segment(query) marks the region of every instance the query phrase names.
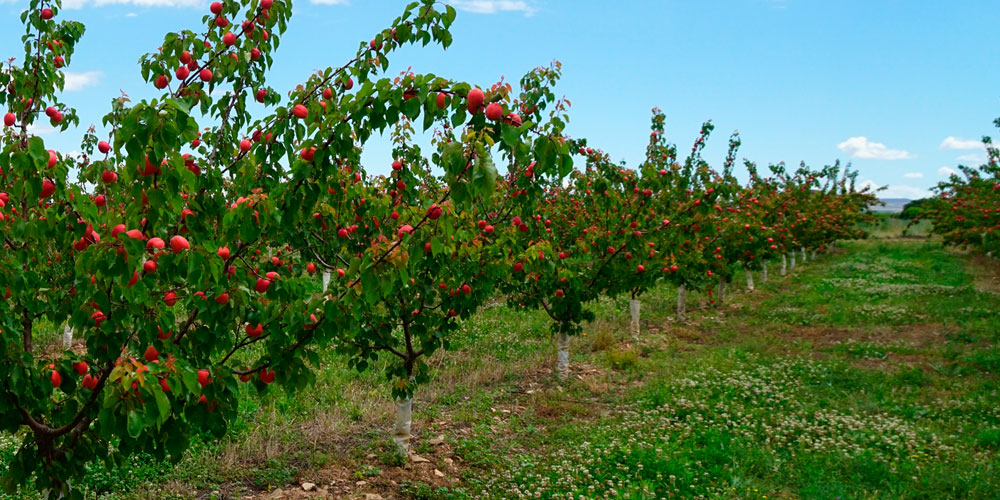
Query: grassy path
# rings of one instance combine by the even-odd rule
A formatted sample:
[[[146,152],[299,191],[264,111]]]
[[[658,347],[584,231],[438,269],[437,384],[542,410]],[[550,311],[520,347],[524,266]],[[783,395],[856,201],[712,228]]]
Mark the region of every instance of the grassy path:
[[[138,458],[111,474],[93,474],[86,486],[111,498],[415,498],[438,499],[493,498],[819,498],[997,498],[1000,485],[1000,292],[993,262],[970,259],[919,239],[851,242],[782,278],[775,276],[752,293],[734,290],[723,307],[696,309],[688,325],[673,322],[674,291],[662,287],[643,297],[643,332],[637,342],[628,335],[627,300],[603,301],[585,336],[573,341],[573,379],[560,386],[551,369],[556,354],[545,317],[494,305],[468,323],[471,339],[457,351],[433,358],[434,382],[416,394],[414,419],[416,459],[403,464],[392,454],[387,432],[392,418],[384,383],[376,374],[354,374],[332,355],[315,388],[304,394],[246,397],[239,425],[227,442],[205,441],[175,468]],[[0,442],[0,465],[10,448]],[[308,481],[316,486],[308,493],[300,486]]]

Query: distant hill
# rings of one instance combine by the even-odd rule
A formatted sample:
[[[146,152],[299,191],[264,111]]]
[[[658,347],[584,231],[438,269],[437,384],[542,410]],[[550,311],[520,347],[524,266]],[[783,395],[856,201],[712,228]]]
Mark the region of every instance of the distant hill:
[[[880,213],[898,213],[902,212],[904,206],[911,201],[910,199],[900,198],[887,198],[879,200],[886,205],[873,207],[872,211]]]

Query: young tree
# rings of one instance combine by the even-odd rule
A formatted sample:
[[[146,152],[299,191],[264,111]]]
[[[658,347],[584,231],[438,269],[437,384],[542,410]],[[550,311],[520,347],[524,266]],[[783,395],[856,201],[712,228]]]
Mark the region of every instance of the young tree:
[[[376,76],[388,66],[388,55],[403,44],[435,42],[447,48],[455,10],[426,1],[409,5],[403,15],[361,47],[347,64],[319,72],[292,93],[289,101],[254,121],[248,97],[273,108],[283,100],[265,81],[277,43],[288,22],[292,4],[284,0],[213,3],[201,32],[168,33],[160,49],[140,60],[142,76],[161,93],[154,99],[132,103],[125,95],[115,100],[103,124],[111,129],[106,141],[88,133],[80,162],[46,149],[43,140],[29,132],[43,111],[59,131],[78,119],[58,98],[65,68],[84,29],[78,22],[58,21],[60,1],[33,0],[21,18],[26,24],[24,65],[9,64],[0,75],[0,103],[6,107],[0,163],[0,223],[5,245],[0,250],[0,337],[4,346],[0,368],[0,431],[24,434],[22,445],[3,477],[4,490],[14,491],[31,476],[39,489],[79,499],[69,485],[90,461],[114,462],[139,451],[178,461],[196,429],[221,436],[237,413],[236,383],[252,381],[262,391],[274,382],[294,390],[310,383],[318,349],[351,319],[313,295],[314,284],[301,253],[293,250],[299,227],[312,220],[312,208],[343,173],[338,158],[356,159],[353,144],[387,128],[396,116],[416,114],[436,79],[420,81],[420,100],[410,103],[405,91]],[[39,324],[60,324],[67,317],[86,342],[86,349],[46,357],[36,347]]]

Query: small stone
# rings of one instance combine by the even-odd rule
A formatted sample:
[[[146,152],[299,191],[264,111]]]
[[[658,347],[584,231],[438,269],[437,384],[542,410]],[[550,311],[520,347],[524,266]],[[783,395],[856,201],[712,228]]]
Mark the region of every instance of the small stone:
[[[312,491],[316,488],[316,484],[309,482],[305,482],[301,484],[302,489],[307,492]]]
[[[444,444],[445,439],[444,435],[440,435],[437,437],[429,440],[429,444],[433,446],[438,446]]]
[[[281,499],[285,497],[285,494],[281,488],[276,489],[267,497],[273,500],[277,499]]]
[[[415,454],[414,454],[410,456],[410,458],[411,462],[416,463],[429,463],[429,460],[419,455]]]
[[[446,457],[443,460],[446,465],[450,467],[454,466],[454,460]]]
[[[445,474],[441,471],[435,468],[433,472],[435,476],[441,478],[445,477]]]
[[[362,487],[368,484],[367,481],[361,480],[359,481],[358,481],[354,484],[358,487]]]
[[[364,495],[364,499],[367,500],[383,500],[383,498],[381,495],[372,493],[365,493]]]
[[[366,455],[366,458],[371,459],[377,458],[377,455],[373,453],[370,453]]]

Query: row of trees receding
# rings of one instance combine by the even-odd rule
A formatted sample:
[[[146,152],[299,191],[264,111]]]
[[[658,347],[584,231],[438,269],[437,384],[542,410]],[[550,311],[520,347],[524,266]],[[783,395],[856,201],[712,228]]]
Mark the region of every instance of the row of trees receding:
[[[32,0],[23,15],[25,58],[0,70],[0,104],[5,110],[0,157],[0,340],[0,430],[24,438],[2,479],[11,493],[32,478],[39,489],[79,499],[70,484],[92,460],[112,465],[124,456],[142,451],[162,459],[180,460],[196,430],[222,436],[237,414],[239,384],[300,390],[310,385],[325,349],[334,348],[357,370],[368,370],[379,357],[392,360],[385,371],[400,411],[394,438],[403,450],[408,444],[412,394],[429,377],[424,360],[462,335],[462,322],[489,299],[503,293],[512,306],[545,310],[559,339],[558,374],[567,374],[569,341],[594,314],[588,308],[600,297],[629,294],[636,315],[641,294],[666,281],[686,292],[727,284],[739,268],[766,273],[767,260],[823,249],[834,240],[859,236],[856,225],[875,198],[854,188],[855,175],[837,165],[817,170],[771,165],[766,176],[748,161],[749,181],[742,185],[733,174],[739,140],[734,134],[723,167],[713,169],[701,154],[713,126],[707,122],[684,159],[664,136],[664,115],[655,109],[646,159],[636,169],[613,163],[607,154],[565,134],[569,103],[552,92],[562,70],[557,63],[528,72],[516,88],[503,82],[484,88],[433,74],[384,75],[395,49],[412,43],[450,45],[455,9],[426,0],[414,3],[341,66],[321,70],[284,96],[265,81],[292,9],[288,0],[213,3],[200,31],[168,33],[160,49],[141,58],[141,73],[158,97],[134,102],[124,95],[112,101],[100,138],[91,126],[77,158],[48,149],[31,127],[43,120],[62,132],[79,119],[58,97],[84,26],[59,19],[60,1]],[[393,138],[391,175],[372,175],[361,163],[361,150],[377,134]],[[38,349],[36,339],[65,325],[84,343],[56,354]]]

